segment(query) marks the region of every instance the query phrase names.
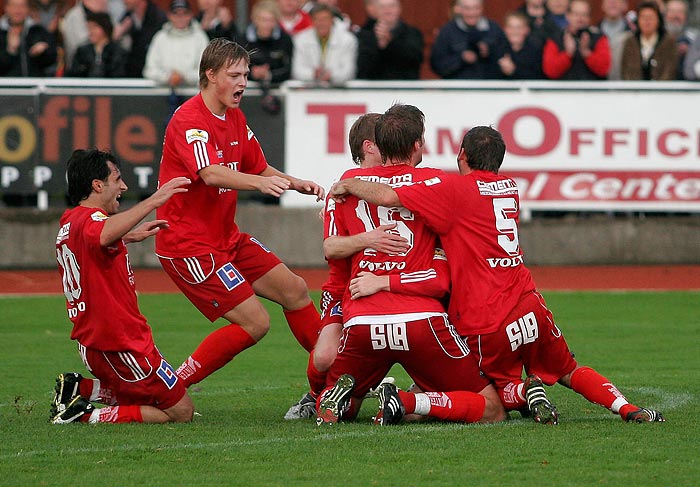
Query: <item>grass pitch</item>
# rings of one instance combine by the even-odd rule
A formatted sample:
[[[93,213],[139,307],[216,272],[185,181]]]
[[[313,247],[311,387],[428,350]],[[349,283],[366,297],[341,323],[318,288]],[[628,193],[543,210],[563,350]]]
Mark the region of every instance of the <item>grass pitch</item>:
[[[664,424],[629,424],[559,385],[547,391],[561,413],[561,424],[552,428],[513,416],[510,421],[497,425],[411,424],[380,428],[369,425],[377,401],[366,401],[357,423],[320,429],[311,421],[286,422],[281,416],[305,391],[306,356],[290,334],[279,308],[271,304],[272,330],[265,339],[190,391],[200,416],[187,425],[51,425],[46,422],[56,374],[73,370],[86,373],[69,336],[70,328],[62,297],[0,298],[2,362],[0,384],[0,485],[244,485],[248,486],[335,485],[382,486],[405,485],[583,486],[587,485],[694,486],[700,483],[699,447],[700,427],[700,293],[548,293],[544,295],[579,362],[594,367],[614,382],[632,402],[662,410],[668,419]],[[155,340],[165,357],[176,367],[213,327],[180,295],[145,295],[140,298],[141,308],[153,327]],[[411,380],[397,367],[392,372],[400,386],[407,387]]]

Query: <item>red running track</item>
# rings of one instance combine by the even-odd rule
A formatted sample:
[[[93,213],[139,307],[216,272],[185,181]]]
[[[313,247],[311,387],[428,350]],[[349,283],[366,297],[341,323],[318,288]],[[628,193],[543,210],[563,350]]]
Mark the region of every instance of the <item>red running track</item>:
[[[539,290],[700,290],[700,265],[673,265],[665,266],[581,266],[529,267]],[[47,294],[62,294],[58,270],[0,270],[0,295]],[[178,293],[178,289],[161,269],[136,269],[137,290],[142,293]],[[310,289],[320,289],[327,276],[327,269],[294,269],[294,271],[305,279]]]

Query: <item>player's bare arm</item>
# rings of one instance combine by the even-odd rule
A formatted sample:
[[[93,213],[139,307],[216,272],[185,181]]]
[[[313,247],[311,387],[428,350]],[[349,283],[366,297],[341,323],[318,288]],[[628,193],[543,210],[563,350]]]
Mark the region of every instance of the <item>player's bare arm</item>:
[[[324,254],[327,259],[337,259],[349,257],[358,252],[367,249],[373,249],[377,251],[389,254],[396,254],[405,252],[409,249],[408,240],[397,234],[390,231],[397,227],[395,222],[390,224],[381,225],[371,231],[349,236],[331,236],[325,239],[323,244]]]
[[[390,186],[380,183],[364,181],[354,178],[348,178],[335,183],[331,189],[330,195],[337,201],[343,201],[346,196],[351,194],[374,205],[387,207],[400,206],[400,200],[396,192]]]
[[[142,241],[149,237],[155,235],[159,230],[166,229],[169,227],[167,220],[154,220],[142,223],[122,237],[125,244]]]
[[[297,178],[284,173],[271,166],[269,166],[260,174],[264,176],[274,176],[286,179],[290,184],[289,188],[303,194],[315,195],[317,201],[322,201],[325,197],[325,191],[323,187],[312,181]]]
[[[199,174],[206,185],[228,189],[258,191],[264,194],[272,195],[278,197],[285,191],[290,188],[291,184],[288,179],[276,175],[264,174],[267,170],[259,175],[249,174],[241,172],[235,171],[226,166],[218,165],[210,165],[199,171]]]
[[[191,183],[190,179],[185,177],[178,177],[172,179],[163,185],[152,195],[128,210],[113,215],[107,219],[100,235],[100,244],[103,246],[109,246],[121,238],[126,236],[130,230],[149,214],[154,210],[161,206],[175,194],[187,192],[186,186]],[[126,243],[136,241],[131,236],[126,241]],[[155,233],[152,226],[150,231]],[[162,228],[162,225],[156,225],[157,227]]]

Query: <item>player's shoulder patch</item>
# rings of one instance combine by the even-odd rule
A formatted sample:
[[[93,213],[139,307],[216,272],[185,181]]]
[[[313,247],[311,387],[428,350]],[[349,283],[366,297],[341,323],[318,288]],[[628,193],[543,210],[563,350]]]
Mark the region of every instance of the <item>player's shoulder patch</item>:
[[[433,259],[444,260],[446,261],[447,259],[445,252],[442,248],[435,248],[434,251],[434,255]]]
[[[438,176],[431,178],[423,182],[425,186],[430,186],[441,183],[442,181],[440,177]]]
[[[96,222],[103,221],[107,220],[109,217],[101,211],[99,210],[91,214],[91,219]]]
[[[190,144],[193,142],[198,140],[207,143],[209,138],[208,132],[202,129],[190,129],[185,131],[185,135],[187,143]]]

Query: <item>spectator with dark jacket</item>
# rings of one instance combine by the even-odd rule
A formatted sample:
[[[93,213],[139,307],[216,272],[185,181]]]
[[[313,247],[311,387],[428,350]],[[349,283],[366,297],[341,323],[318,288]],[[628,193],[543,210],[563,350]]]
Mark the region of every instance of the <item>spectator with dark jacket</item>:
[[[255,4],[251,13],[251,24],[246,28],[244,40],[241,42],[250,53],[250,79],[265,84],[278,84],[290,79],[293,53],[293,43],[291,37],[279,26],[279,11],[276,3],[272,0],[262,0]]]
[[[502,54],[498,61],[504,79],[522,80],[527,79],[543,79],[542,64],[542,45],[540,39],[531,33],[527,16],[520,11],[506,13],[504,20],[504,30],[507,41],[501,50]]]
[[[547,8],[545,4],[545,0],[525,0],[524,4],[517,10],[527,16],[530,31],[530,35],[539,40],[542,46],[548,38],[553,37],[559,32],[560,28],[553,19],[552,15]],[[505,27],[505,19],[504,24]]]
[[[66,76],[71,77],[106,78],[117,78],[125,76],[125,72],[127,53],[118,43],[112,41],[113,27],[109,13],[100,12],[87,14],[88,42],[77,48],[72,64],[66,72]]]
[[[114,40],[119,40],[128,53],[126,69],[126,77],[141,78],[149,46],[154,36],[167,21],[167,16],[161,9],[150,0],[123,0],[127,10],[120,22],[114,29]]]
[[[644,0],[636,6],[638,30],[626,39],[623,48],[621,63],[621,75],[623,80],[677,80],[678,56],[675,38],[665,31],[661,10],[655,0]]]
[[[571,0],[566,14],[568,23],[567,27],[557,37],[549,39],[545,44],[543,54],[543,72],[549,79],[574,80],[598,80],[605,79],[610,68],[611,62],[611,52],[607,38],[598,29],[590,24],[590,17],[591,8],[588,0]]]
[[[375,80],[396,80],[401,79],[414,80],[419,79],[420,69],[423,59],[423,53],[424,43],[422,33],[417,29],[401,21],[401,5],[400,0],[377,0],[376,4],[377,12],[377,18],[373,25],[372,29],[364,29],[358,32],[358,45],[357,78]]]
[[[442,78],[457,79],[497,79],[502,77],[498,63],[498,57],[493,50],[504,43],[504,33],[496,22],[483,16],[483,0],[457,0],[455,7],[456,17],[441,28],[432,49],[431,58],[431,66],[434,72]]]
[[[5,14],[0,20],[0,76],[13,77],[41,77],[47,75],[47,70],[55,64],[57,57],[55,38],[42,26],[34,22],[29,15],[29,7],[28,0],[7,0],[5,4]]]

